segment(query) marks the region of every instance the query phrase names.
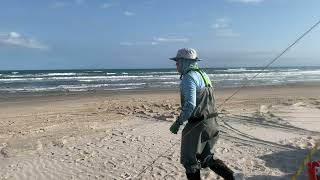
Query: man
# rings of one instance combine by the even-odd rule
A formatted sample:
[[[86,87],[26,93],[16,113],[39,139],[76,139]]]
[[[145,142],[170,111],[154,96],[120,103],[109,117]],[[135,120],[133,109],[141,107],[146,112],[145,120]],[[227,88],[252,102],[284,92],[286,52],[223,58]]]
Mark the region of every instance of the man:
[[[180,115],[170,128],[171,133],[177,134],[180,126],[186,121],[188,121],[182,132],[181,151],[181,162],[186,170],[186,175],[189,180],[200,180],[200,169],[208,167],[220,176],[227,180],[231,180],[235,179],[235,173],[230,169],[220,160],[214,157],[212,149],[219,136],[219,128],[216,119],[217,113],[215,107],[215,101],[211,82],[207,74],[199,68],[197,62],[199,59],[196,50],[189,48],[184,48],[179,50],[178,51],[176,57],[169,59],[176,61],[177,70],[181,75],[180,93],[181,95],[181,105],[182,109]]]

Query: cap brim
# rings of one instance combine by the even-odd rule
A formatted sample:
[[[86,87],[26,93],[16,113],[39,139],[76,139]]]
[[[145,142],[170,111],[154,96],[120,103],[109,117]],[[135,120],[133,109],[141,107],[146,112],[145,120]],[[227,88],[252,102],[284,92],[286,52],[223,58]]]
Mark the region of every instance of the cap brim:
[[[177,61],[178,59],[182,59],[184,58],[180,58],[172,57],[174,58],[169,58],[170,60]],[[192,60],[199,61],[203,60],[198,58],[196,59],[185,59],[187,60]]]

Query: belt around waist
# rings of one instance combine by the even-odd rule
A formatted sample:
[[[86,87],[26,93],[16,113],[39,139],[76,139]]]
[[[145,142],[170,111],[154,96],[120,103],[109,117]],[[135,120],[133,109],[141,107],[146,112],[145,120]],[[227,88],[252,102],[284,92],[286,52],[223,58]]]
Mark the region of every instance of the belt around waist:
[[[192,117],[188,119],[189,124],[190,123],[197,122],[204,120],[204,116],[200,116],[202,117]],[[218,116],[218,113],[214,113],[209,115],[205,118],[208,119],[213,118]]]

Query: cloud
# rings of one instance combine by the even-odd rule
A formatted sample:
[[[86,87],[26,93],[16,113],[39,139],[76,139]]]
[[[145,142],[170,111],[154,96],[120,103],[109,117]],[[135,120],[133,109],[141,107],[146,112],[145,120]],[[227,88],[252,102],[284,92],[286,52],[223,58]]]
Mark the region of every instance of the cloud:
[[[140,42],[136,42],[136,45],[158,45],[158,43],[153,41],[144,41]]]
[[[134,16],[136,14],[134,13],[129,11],[125,11],[124,14],[124,15],[129,16]]]
[[[165,42],[169,43],[182,42],[187,42],[190,40],[187,38],[168,38],[158,37],[154,37],[153,40],[157,42]]]
[[[120,45],[123,46],[129,46],[146,45],[157,45],[161,44],[176,43],[185,43],[189,41],[189,39],[187,38],[171,38],[157,37],[153,37],[153,39],[149,41],[144,41],[128,42],[121,42]]]
[[[226,0],[230,2],[235,2],[247,4],[255,4],[263,2],[265,0]]]
[[[59,8],[64,7],[68,5],[68,3],[64,2],[57,1],[53,3],[52,6],[54,8]]]
[[[74,0],[72,1],[65,2],[63,1],[55,1],[52,5],[53,8],[60,8],[65,7],[71,5],[81,5],[85,3],[87,1],[85,0]]]
[[[100,8],[104,9],[108,9],[108,8],[112,7],[112,4],[108,3],[104,3],[102,4],[101,4]]]
[[[240,36],[240,34],[233,31],[230,24],[231,24],[231,20],[229,18],[223,17],[225,18],[221,18],[217,19],[215,23],[211,26],[215,31],[216,36],[221,37],[236,37]]]
[[[212,28],[216,29],[220,29],[229,28],[229,24],[230,20],[227,18],[220,18],[216,20],[216,23],[211,26]]]
[[[35,39],[31,38],[27,38],[16,32],[10,32],[8,33],[0,33],[0,44],[8,45],[17,46],[28,48],[37,49],[47,50],[49,47],[46,45],[40,42]]]
[[[120,45],[123,46],[131,46],[146,45],[157,45],[160,43],[153,41],[139,41],[137,42],[121,42]]]

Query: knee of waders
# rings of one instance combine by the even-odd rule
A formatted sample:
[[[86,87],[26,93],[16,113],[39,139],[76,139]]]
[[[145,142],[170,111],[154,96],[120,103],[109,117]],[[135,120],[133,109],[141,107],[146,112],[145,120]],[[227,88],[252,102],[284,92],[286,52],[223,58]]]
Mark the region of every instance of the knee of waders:
[[[183,165],[185,169],[187,174],[192,174],[197,172],[198,170],[199,172],[201,168],[201,164],[199,163],[197,164],[183,164]]]
[[[217,163],[217,161],[218,159],[213,156],[215,155],[211,154],[209,155],[203,159],[201,161],[201,166],[202,168],[206,168],[212,166]]]

